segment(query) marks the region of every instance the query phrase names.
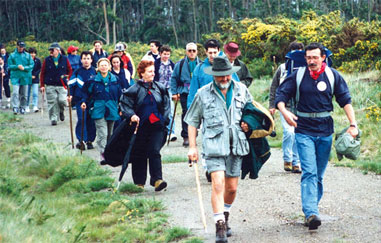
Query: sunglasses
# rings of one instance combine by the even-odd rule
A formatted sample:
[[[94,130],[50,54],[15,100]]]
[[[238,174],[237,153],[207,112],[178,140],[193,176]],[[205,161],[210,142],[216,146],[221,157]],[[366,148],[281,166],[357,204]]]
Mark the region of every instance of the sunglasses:
[[[196,52],[197,50],[190,49],[190,50],[187,51],[189,52]]]

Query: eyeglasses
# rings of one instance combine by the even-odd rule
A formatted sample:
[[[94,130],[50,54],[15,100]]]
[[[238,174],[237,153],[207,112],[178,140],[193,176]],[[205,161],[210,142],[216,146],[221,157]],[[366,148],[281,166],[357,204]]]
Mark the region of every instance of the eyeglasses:
[[[197,52],[197,50],[189,49],[189,50],[186,51],[190,52]]]

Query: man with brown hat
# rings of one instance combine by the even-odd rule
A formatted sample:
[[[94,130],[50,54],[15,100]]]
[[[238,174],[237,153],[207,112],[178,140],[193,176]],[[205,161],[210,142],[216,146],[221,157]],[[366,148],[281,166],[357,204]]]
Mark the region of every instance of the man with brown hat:
[[[251,85],[253,78],[250,72],[245,64],[240,60],[238,58],[241,54],[240,50],[239,49],[239,45],[235,42],[228,42],[228,43],[224,45],[224,51],[229,60],[233,66],[239,66],[240,68],[237,72],[240,81],[248,87]]]
[[[199,89],[188,111],[184,120],[188,124],[189,146],[188,158],[192,161],[198,161],[199,157],[196,142],[197,127],[198,129],[203,122],[202,134],[203,154],[208,171],[211,175],[212,183],[212,205],[216,227],[216,242],[227,242],[227,237],[231,235],[231,230],[227,223],[229,216],[231,206],[235,198],[242,164],[242,156],[249,154],[249,145],[244,132],[248,132],[248,124],[241,122],[242,111],[246,103],[252,102],[252,97],[245,85],[232,79],[232,74],[238,71],[240,67],[232,66],[227,57],[215,57],[212,66],[204,68],[205,73],[213,76],[213,81]]]

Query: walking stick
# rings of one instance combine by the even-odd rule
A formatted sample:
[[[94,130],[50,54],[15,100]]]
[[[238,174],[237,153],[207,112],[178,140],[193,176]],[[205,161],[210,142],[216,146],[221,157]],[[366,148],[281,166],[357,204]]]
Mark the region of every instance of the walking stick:
[[[173,129],[173,125],[175,118],[176,112],[178,101],[177,99],[175,102],[175,104],[174,113],[172,119],[170,128],[169,135],[167,143],[167,147],[168,146],[170,141],[171,135]]]
[[[81,136],[80,147],[80,151],[81,155],[84,148],[84,144],[83,140],[84,134],[84,124],[85,114],[85,110],[82,109],[82,114],[81,129]]]
[[[44,110],[43,109],[45,101],[45,99],[44,95],[45,91],[43,91],[42,93],[42,97],[41,112],[41,116],[43,116]]]
[[[73,135],[72,120],[72,114],[71,99],[69,99],[69,113],[70,129],[71,139],[72,149],[74,149],[74,140]],[[68,92],[68,96],[70,96],[70,88],[68,84],[67,86]],[[82,154],[82,149],[81,152]]]
[[[193,161],[189,160],[189,165],[191,168],[193,164],[195,166],[193,166],[194,168],[196,181],[198,196],[200,209],[202,222],[205,230],[205,233],[207,233],[207,228],[205,214],[203,203],[202,195],[201,192],[201,188],[200,184],[198,166],[197,161]]]

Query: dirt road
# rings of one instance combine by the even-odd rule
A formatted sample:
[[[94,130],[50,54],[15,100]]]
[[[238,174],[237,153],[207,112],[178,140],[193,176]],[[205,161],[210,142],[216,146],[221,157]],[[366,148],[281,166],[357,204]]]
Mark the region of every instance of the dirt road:
[[[322,225],[317,232],[309,232],[307,228],[302,225],[303,221],[300,198],[300,175],[283,172],[281,151],[277,149],[272,149],[272,155],[261,171],[257,180],[244,179],[239,181],[238,195],[232,208],[230,224],[233,230],[233,236],[229,238],[229,242],[381,242],[381,177],[372,174],[364,175],[359,170],[329,165],[326,172],[324,184],[324,195],[320,204],[320,211],[322,218]],[[204,176],[202,169],[200,169],[202,191],[206,213],[208,232],[204,232],[201,221],[193,168],[189,168],[186,162],[182,163],[163,164],[164,179],[168,182],[168,187],[165,191],[157,193],[147,184],[143,196],[163,201],[166,206],[170,219],[171,224],[191,229],[194,234],[201,237],[207,242],[213,242],[215,229],[210,201],[211,188]],[[54,127],[50,125],[46,111],[42,117],[40,113],[27,114],[23,116],[23,122],[19,125],[21,129],[66,146],[70,143],[68,115],[66,110],[66,120]],[[186,154],[187,150],[181,146],[182,138],[177,141],[163,148],[162,154],[179,155]],[[83,153],[98,160],[99,154],[95,149]],[[123,181],[132,182],[131,174],[128,170]],[[120,169],[114,169],[110,167],[116,180]],[[176,134],[179,134],[180,121],[178,119],[176,126]]]

